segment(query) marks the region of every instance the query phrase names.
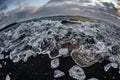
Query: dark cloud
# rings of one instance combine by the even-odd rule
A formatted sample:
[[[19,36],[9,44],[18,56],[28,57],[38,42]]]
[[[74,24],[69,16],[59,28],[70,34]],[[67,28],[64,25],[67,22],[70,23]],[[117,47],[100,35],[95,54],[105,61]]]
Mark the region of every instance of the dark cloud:
[[[117,15],[117,13],[118,9],[113,5],[115,4],[109,3],[104,3],[103,2],[104,6],[106,6],[107,11],[112,14]]]
[[[23,4],[29,4],[29,2],[33,1],[31,0],[0,0],[0,11],[7,12],[11,11],[11,9],[15,9],[19,7],[19,8],[21,7],[28,6]]]
[[[0,11],[6,10],[8,7],[8,2],[10,4],[11,3],[10,0],[0,0]]]
[[[9,0],[0,0],[0,5],[5,4],[11,1]]]
[[[5,5],[1,7],[0,6],[0,11],[6,10],[8,7],[9,6]]]

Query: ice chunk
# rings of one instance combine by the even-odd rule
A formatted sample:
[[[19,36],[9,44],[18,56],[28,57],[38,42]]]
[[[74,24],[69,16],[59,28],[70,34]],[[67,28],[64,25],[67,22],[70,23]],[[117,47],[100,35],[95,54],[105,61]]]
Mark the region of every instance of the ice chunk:
[[[112,79],[115,80],[115,77],[113,75]]]
[[[120,66],[118,67],[119,69],[118,73],[120,74]]]
[[[35,56],[36,55],[34,51],[30,50],[27,50],[26,52],[25,50],[23,54],[25,54],[25,56],[23,60],[25,63],[27,61],[30,56]]]
[[[51,66],[52,70],[54,68],[56,68],[60,65],[59,60],[57,57],[55,60],[54,58],[51,62]]]
[[[73,67],[69,69],[69,73],[70,77],[71,77],[78,80],[83,80],[87,77],[86,76],[82,68],[81,69],[78,65],[74,65]]]
[[[91,79],[87,79],[90,80],[100,80],[96,78],[89,78]]]
[[[2,68],[2,65],[0,63],[0,68]]]
[[[115,40],[120,37],[119,36],[118,34],[117,36],[115,32],[117,32],[119,28],[117,29],[114,25],[114,27],[104,23],[96,23],[98,24],[91,22],[83,22],[80,24],[70,24],[70,26],[62,24],[61,25],[61,21],[44,20],[40,20],[33,21],[35,20],[27,22],[22,22],[18,24],[15,28],[6,29],[5,31],[0,32],[0,59],[8,58],[1,54],[3,51],[8,52],[6,51],[10,51],[10,58],[13,62],[17,62],[21,60],[26,61],[27,61],[28,57],[30,57],[39,54],[47,54],[51,57],[49,58],[55,58],[61,56],[66,56],[69,52],[76,48],[80,47],[82,43],[82,45],[87,44],[83,42],[85,38],[85,41],[87,36],[89,39],[89,36],[87,35],[94,36],[95,44],[98,46],[92,45],[92,47],[90,49],[96,51],[94,50],[98,50],[98,53],[104,53],[99,56],[103,58],[106,56],[108,56],[108,48],[106,44],[109,42],[111,42],[110,46],[111,45],[113,45],[115,43],[119,43],[119,40]],[[56,49],[57,49],[57,52],[55,54],[51,52]],[[97,37],[98,33],[99,35],[97,39]],[[96,56],[96,53],[92,55],[94,56],[95,54]],[[90,40],[92,39],[94,38],[90,38]],[[58,53],[58,49],[60,49],[59,51]],[[91,60],[91,56],[89,59]],[[103,41],[105,42],[100,42]],[[81,61],[79,58],[78,59]],[[97,34],[96,32],[97,30]],[[93,29],[94,28],[96,29]],[[101,39],[98,39],[99,38]],[[96,43],[97,42],[99,43]],[[71,50],[68,50],[69,49]],[[120,63],[120,60],[119,61]]]
[[[4,59],[4,54],[0,54],[0,59]]]
[[[12,54],[12,52],[9,57],[10,57],[10,58],[13,62],[17,62],[20,61],[19,55],[18,55],[15,53]]]
[[[68,49],[66,48],[62,48],[59,50],[59,54],[62,55],[67,55],[68,53]]]
[[[9,55],[6,55],[5,58],[8,59],[9,57]]]
[[[120,70],[118,72],[120,75]]]
[[[83,33],[85,33],[85,35],[94,36],[95,36],[95,33],[91,30],[87,29],[83,29]]]
[[[111,66],[114,68],[118,68],[118,64],[116,63],[111,63]]]
[[[7,75],[5,79],[6,80],[11,80],[9,75]]]
[[[6,63],[7,62],[3,61],[3,64],[6,65]]]
[[[0,48],[0,55],[2,53],[4,49],[1,47]],[[1,42],[0,41],[0,43],[1,43]]]
[[[111,68],[111,64],[112,63],[108,64],[105,66],[104,67],[105,72],[106,72]]]
[[[54,78],[58,78],[64,76],[65,74],[65,73],[59,70],[55,70],[54,73]]]
[[[105,71],[107,72],[111,67],[116,68],[118,68],[118,64],[116,63],[111,63],[107,64],[104,68]]]
[[[116,60],[115,56],[111,56],[108,58],[110,62],[115,62]]]

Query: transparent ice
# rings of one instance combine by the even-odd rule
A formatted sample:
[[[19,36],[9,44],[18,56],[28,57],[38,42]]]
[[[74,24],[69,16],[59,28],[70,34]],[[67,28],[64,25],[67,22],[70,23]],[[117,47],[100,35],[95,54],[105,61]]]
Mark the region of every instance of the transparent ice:
[[[71,77],[78,80],[85,80],[86,76],[82,68],[81,69],[78,65],[74,65],[73,67],[69,69],[69,73],[70,77]]]
[[[8,74],[5,79],[6,80],[11,80],[10,76]]]
[[[52,69],[57,68],[60,64],[59,59],[57,58],[52,60],[51,61],[51,67]]]
[[[55,70],[54,73],[54,78],[58,78],[64,76],[65,74],[65,73],[59,70]]]

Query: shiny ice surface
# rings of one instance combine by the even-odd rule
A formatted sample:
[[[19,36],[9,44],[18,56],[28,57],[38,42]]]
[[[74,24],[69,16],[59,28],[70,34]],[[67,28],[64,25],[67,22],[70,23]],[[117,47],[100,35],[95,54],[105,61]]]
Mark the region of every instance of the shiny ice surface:
[[[104,58],[109,57],[107,58],[113,57],[113,60],[109,60],[112,62],[117,62],[117,64],[120,64],[120,60],[119,56],[120,56],[119,52],[120,44],[119,40],[120,36],[120,31],[119,33],[120,28],[110,24],[108,24],[104,22],[89,22],[91,21],[86,22],[82,21],[73,23],[75,24],[70,24],[74,22],[71,21],[68,21],[67,24],[64,24],[64,23],[60,21],[46,20],[35,20],[37,21],[32,21],[20,23],[12,28],[12,27],[6,30],[1,31],[0,34],[0,43],[1,43],[0,47],[1,53],[0,53],[1,59],[4,59],[4,54],[1,54],[4,50],[6,52],[10,51],[10,56],[9,54],[10,59],[14,62],[19,62],[17,61],[23,60],[25,63],[29,57],[32,56],[37,56],[37,54],[48,54],[51,59],[54,58],[62,56],[71,55],[73,59],[79,66],[83,67],[87,67],[91,65],[97,63],[95,62],[100,62],[104,60]],[[87,34],[90,33],[92,34]]]

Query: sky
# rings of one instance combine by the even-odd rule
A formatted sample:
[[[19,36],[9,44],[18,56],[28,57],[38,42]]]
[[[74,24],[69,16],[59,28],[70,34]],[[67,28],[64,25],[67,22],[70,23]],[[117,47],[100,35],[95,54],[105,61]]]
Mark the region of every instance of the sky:
[[[33,7],[37,6],[40,7],[46,4],[49,0],[0,0],[0,12],[8,12],[12,10],[14,10],[18,8],[26,8],[32,6]]]
[[[46,16],[63,15],[79,15],[91,17],[107,20],[105,21],[111,21],[113,24],[113,20],[116,24],[120,23],[120,0],[0,0],[0,26],[5,26],[16,21],[26,20],[29,19],[41,17]]]

